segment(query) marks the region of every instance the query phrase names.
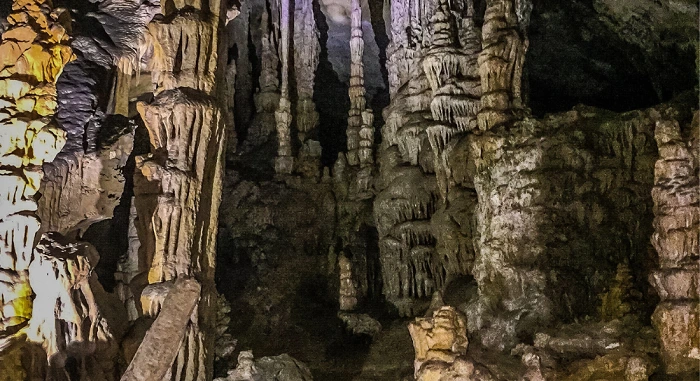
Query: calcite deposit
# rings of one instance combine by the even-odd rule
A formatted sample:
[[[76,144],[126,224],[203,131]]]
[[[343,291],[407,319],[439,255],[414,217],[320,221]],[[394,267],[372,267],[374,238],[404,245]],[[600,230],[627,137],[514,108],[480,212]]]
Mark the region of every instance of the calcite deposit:
[[[656,123],[654,136],[659,149],[659,158],[654,167],[654,187],[652,191],[655,215],[652,242],[659,255],[659,268],[649,276],[661,299],[652,317],[653,322],[658,331],[661,347],[661,355],[667,372],[673,374],[700,370],[700,284],[698,280],[700,273],[697,259],[700,255],[700,217],[698,163],[698,124],[700,115],[695,112],[690,133],[683,137],[678,123],[674,121],[660,121]]]
[[[7,19],[9,26],[3,33],[0,43],[0,84],[2,136],[0,168],[0,183],[2,191],[0,239],[2,248],[0,270],[3,279],[0,291],[2,307],[0,329],[4,337],[16,335],[29,324],[30,330],[39,331],[36,335],[29,335],[32,341],[42,346],[53,355],[61,349],[57,341],[63,341],[64,337],[56,338],[54,319],[60,318],[50,308],[62,291],[63,302],[71,306],[73,301],[66,293],[77,283],[84,284],[88,274],[77,275],[62,282],[60,273],[65,274],[65,268],[55,276],[61,284],[58,290],[51,290],[57,286],[48,283],[52,276],[51,264],[31,275],[30,268],[44,258],[36,258],[33,245],[40,226],[35,195],[39,189],[43,173],[41,165],[54,159],[65,143],[65,132],[54,124],[52,118],[56,111],[56,81],[63,69],[74,57],[68,44],[69,36],[61,10],[54,10],[50,1],[23,1],[12,3],[12,10]],[[45,294],[44,307],[40,303],[37,317],[33,313],[33,287],[40,287],[36,295]],[[20,377],[22,367],[15,363],[6,367],[7,377]],[[43,335],[37,323],[30,322],[46,321],[51,331]],[[35,281],[42,271],[47,273],[47,284]],[[67,314],[67,323],[74,323],[78,316]],[[64,346],[77,338],[67,336],[68,343],[60,342]]]
[[[0,8],[0,381],[147,381],[473,380],[492,381],[697,380],[700,375],[700,117],[698,103],[698,3],[678,0],[384,0],[4,0]]]

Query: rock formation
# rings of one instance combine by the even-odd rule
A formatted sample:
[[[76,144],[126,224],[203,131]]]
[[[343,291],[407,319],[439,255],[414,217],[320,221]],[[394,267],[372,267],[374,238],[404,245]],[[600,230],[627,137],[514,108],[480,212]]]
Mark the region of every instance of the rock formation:
[[[700,117],[695,80],[698,66],[697,3],[670,0],[533,2],[529,0],[297,0],[17,0],[0,2],[0,185],[6,194],[0,201],[0,380],[173,380],[184,381],[353,379],[360,380],[692,380],[700,375],[699,200]]]
[[[316,129],[318,125],[318,116],[313,99],[313,88],[315,80],[315,72],[318,65],[320,49],[317,27],[315,21],[312,1],[306,0],[295,2],[294,17],[294,47],[293,51],[294,59],[294,70],[297,96],[296,105],[296,126],[300,143],[302,147],[300,153],[300,161],[307,161],[302,155],[309,156],[312,174],[317,176],[319,170],[320,150],[314,150],[313,146],[319,144]]]
[[[312,1],[295,1],[294,10],[294,71],[296,82],[297,98],[296,117],[296,125],[299,132],[299,140],[303,145],[308,137],[313,138],[313,131],[318,125],[318,114],[312,99],[314,92],[313,88],[320,47],[318,40],[318,30],[314,16]]]
[[[289,47],[290,43],[290,13],[289,0],[280,0],[280,44],[279,53],[281,64],[281,78],[279,106],[275,113],[275,118],[277,131],[278,147],[277,157],[275,160],[275,171],[279,174],[291,174],[294,168],[294,157],[292,156],[291,125],[292,121],[291,106],[291,102],[289,92],[289,65],[290,51]]]
[[[659,159],[656,163],[654,171],[654,187],[652,191],[655,215],[652,242],[659,256],[659,268],[651,274],[651,280],[661,299],[652,317],[660,339],[662,357],[666,370],[670,374],[697,372],[700,361],[700,319],[698,303],[699,298],[698,267],[700,223],[700,210],[698,204],[698,159],[698,132],[699,114],[695,112],[692,129],[683,136],[678,122],[665,120],[656,123],[654,135],[659,151]]]
[[[105,316],[106,308],[99,309],[98,300],[105,301],[104,292],[92,271],[100,258],[93,247],[86,243],[75,244],[56,233],[42,234],[35,250],[35,257],[29,267],[29,281],[35,294],[33,314],[27,330],[27,337],[30,342],[39,343],[46,354],[47,372],[49,379],[65,379],[63,375],[68,358],[79,362],[79,377],[114,380],[114,371],[117,364],[109,359],[118,357],[118,344],[122,334],[120,324],[115,319],[121,318],[113,315],[110,323]],[[36,377],[38,368],[34,366],[33,372]]]
[[[491,375],[484,369],[475,368],[475,364],[465,357],[469,343],[466,334],[466,318],[454,308],[448,306],[442,307],[433,312],[432,317],[426,318],[418,318],[408,326],[413,341],[416,354],[415,365],[415,379],[420,381],[429,380],[464,379],[475,380],[492,380]]]
[[[366,105],[363,64],[362,59],[364,51],[364,45],[362,29],[362,11],[359,0],[353,0],[351,6],[351,34],[350,43],[351,65],[350,83],[349,87],[350,107],[348,119],[347,138],[347,161],[352,166],[371,163],[371,144],[367,147],[361,147],[361,139],[360,135],[362,129],[370,129],[372,126],[365,126],[364,114]],[[365,135],[371,136],[374,134],[365,132]],[[369,153],[365,152],[369,149]]]
[[[202,380],[210,378],[213,370],[213,355],[215,315],[213,308],[215,290],[213,282],[215,258],[215,240],[223,167],[225,119],[217,79],[219,60],[214,52],[218,52],[219,2],[205,4],[178,4],[178,8],[169,10],[165,3],[163,13],[172,17],[150,23],[149,30],[153,40],[155,67],[152,77],[156,95],[151,103],[139,102],[136,107],[149,133],[151,153],[136,158],[136,166],[142,176],[135,179],[135,204],[139,222],[140,260],[145,266],[139,269],[147,276],[148,289],[165,282],[178,283],[178,279],[197,278],[201,291],[196,313],[190,314],[188,323],[174,326],[182,331],[182,343],[169,348],[177,352],[174,361],[166,359],[148,372],[161,372],[167,379],[179,379],[186,375],[190,379]],[[166,297],[158,294],[152,297],[144,291],[141,304],[151,306],[148,315],[158,316],[152,330],[158,325],[160,306],[152,307],[157,300],[143,300]],[[147,348],[150,329],[131,363],[150,361]],[[140,369],[134,364],[132,377],[138,377]]]
[[[223,378],[217,378],[216,381],[256,381],[260,380],[281,381],[312,381],[313,379],[309,370],[306,366],[288,355],[284,355],[272,357],[265,357],[255,360],[251,351],[241,351],[238,357],[238,366],[229,372],[227,377]]]
[[[12,10],[8,18],[9,27],[3,32],[0,44],[0,103],[0,118],[2,125],[2,170],[0,182],[3,190],[1,213],[2,259],[0,269],[3,279],[0,288],[2,307],[0,331],[3,337],[15,334],[26,326],[32,317],[33,306],[32,286],[45,286],[30,280],[30,268],[34,262],[33,244],[40,225],[37,215],[37,205],[34,197],[40,186],[43,173],[41,164],[52,161],[65,144],[65,132],[56,127],[52,119],[56,111],[56,82],[65,65],[74,58],[68,43],[69,37],[61,10],[53,10],[51,1],[19,1],[12,3]],[[4,370],[8,377],[22,378],[22,370],[15,365]],[[55,316],[40,316],[46,320]],[[56,338],[48,337],[49,342]]]

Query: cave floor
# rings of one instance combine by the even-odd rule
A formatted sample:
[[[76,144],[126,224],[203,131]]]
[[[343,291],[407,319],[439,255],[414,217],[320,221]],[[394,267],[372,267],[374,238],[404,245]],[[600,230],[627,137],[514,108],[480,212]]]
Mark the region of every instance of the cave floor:
[[[382,330],[373,340],[366,336],[354,336],[345,331],[342,321],[337,317],[338,305],[327,292],[327,278],[318,272],[326,258],[315,256],[286,255],[272,265],[252,276],[247,266],[230,266],[225,270],[227,282],[219,281],[219,291],[225,295],[231,304],[230,332],[238,341],[232,360],[237,357],[239,351],[252,350],[255,357],[274,356],[286,353],[307,365],[312,372],[314,380],[355,381],[388,380],[401,380],[407,376],[412,376],[414,352],[407,325],[410,320],[387,314],[385,305],[369,306],[359,312],[366,313],[375,318],[382,324]]]

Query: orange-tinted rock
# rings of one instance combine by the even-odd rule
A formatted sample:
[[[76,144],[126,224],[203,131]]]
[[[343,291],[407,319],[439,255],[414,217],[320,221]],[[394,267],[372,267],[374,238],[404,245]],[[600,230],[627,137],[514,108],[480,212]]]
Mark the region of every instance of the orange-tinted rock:
[[[2,40],[14,40],[18,42],[32,42],[37,38],[37,34],[29,25],[25,25],[20,27],[10,29],[2,35]]]
[[[444,306],[433,312],[432,318],[418,318],[409,324],[408,328],[412,338],[416,355],[414,364],[416,379],[425,381],[441,379],[436,377],[451,366],[458,358],[466,354],[468,343],[466,332],[466,318],[452,306]]]

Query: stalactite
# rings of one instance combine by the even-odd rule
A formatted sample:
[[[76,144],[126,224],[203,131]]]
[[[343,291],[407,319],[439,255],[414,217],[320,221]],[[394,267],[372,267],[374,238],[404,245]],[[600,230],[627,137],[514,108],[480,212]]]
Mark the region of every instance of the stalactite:
[[[275,36],[270,27],[271,20],[266,6],[264,7],[261,22],[262,32],[261,55],[261,72],[259,80],[260,86],[259,94],[270,93],[279,93],[280,87],[278,73],[279,58],[277,54],[277,46]],[[258,111],[267,110],[266,103],[258,105]],[[276,101],[274,107],[277,107],[278,101]]]
[[[275,114],[278,142],[278,149],[277,156],[275,160],[275,170],[277,174],[291,174],[294,168],[294,157],[292,156],[291,135],[291,124],[292,120],[291,107],[291,102],[289,96],[289,49],[290,15],[289,0],[280,0],[280,57],[282,70],[281,77],[280,96],[279,105]]]
[[[431,21],[433,28],[433,42],[427,52],[423,62],[423,67],[434,95],[431,104],[432,117],[438,124],[427,129],[429,140],[435,156],[435,166],[443,199],[447,198],[448,187],[450,182],[450,166],[447,159],[449,152],[445,152],[452,139],[476,127],[476,116],[480,107],[479,97],[481,96],[480,86],[475,75],[477,70],[478,38],[471,37],[474,41],[468,46],[461,46],[460,35],[475,36],[472,1],[467,1],[467,16],[462,19],[461,25],[465,30],[458,30],[456,21],[447,1],[440,1]]]
[[[56,110],[56,81],[64,66],[74,58],[68,43],[69,37],[65,28],[60,21],[62,13],[58,10],[53,10],[51,0],[15,1],[8,19],[9,26],[0,39],[0,99],[0,125],[0,185],[3,201],[0,205],[0,274],[3,280],[0,284],[0,298],[2,305],[0,316],[0,331],[4,336],[23,327],[32,316],[32,293],[28,277],[29,267],[33,259],[32,252],[35,235],[39,229],[39,221],[36,214],[37,206],[34,196],[39,188],[42,176],[42,164],[53,160],[65,143],[65,132],[52,125],[52,118]]]
[[[254,97],[256,112],[249,126],[246,138],[240,148],[242,153],[253,149],[267,143],[271,137],[275,137],[276,127],[275,113],[280,103],[280,82],[278,68],[280,62],[278,54],[278,38],[276,37],[274,19],[278,21],[279,17],[270,17],[269,6],[275,16],[276,12],[275,0],[274,0],[262,9],[261,21],[260,52],[260,66],[259,86],[256,90]],[[236,100],[237,115],[241,114],[240,107],[240,102]],[[242,75],[246,79],[252,75]],[[248,60],[243,60],[248,65]]]

